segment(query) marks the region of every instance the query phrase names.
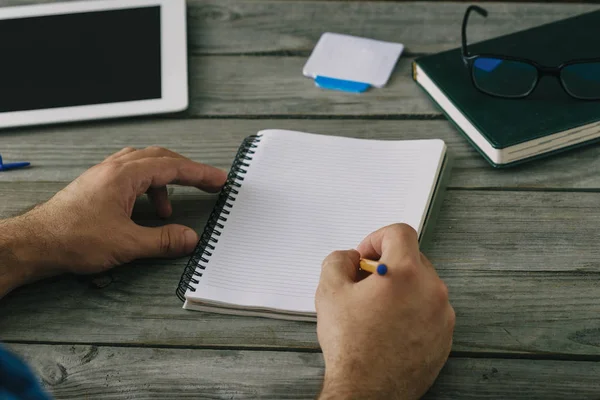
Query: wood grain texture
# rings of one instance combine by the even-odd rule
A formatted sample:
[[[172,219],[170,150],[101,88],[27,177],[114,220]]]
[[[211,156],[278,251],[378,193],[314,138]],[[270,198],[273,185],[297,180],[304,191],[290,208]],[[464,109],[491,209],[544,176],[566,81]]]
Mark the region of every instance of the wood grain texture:
[[[191,58],[190,79],[190,105],[187,114],[194,117],[215,116],[269,116],[278,115],[307,117],[312,116],[387,116],[406,115],[424,117],[440,116],[441,112],[414,81],[411,76],[411,68],[412,58],[405,57],[400,59],[386,87],[382,89],[372,88],[361,94],[327,90],[317,88],[312,80],[303,76],[301,72],[307,57],[291,56],[203,56]]]
[[[261,398],[266,399],[313,399],[320,389],[324,367],[321,354],[286,352],[206,350],[129,348],[86,346],[11,345],[10,348],[29,362],[50,392],[58,399],[120,399],[124,398],[147,399],[190,399],[194,398],[227,399]],[[424,399],[484,399],[547,400],[571,398],[597,399],[600,395],[600,365],[594,362],[494,359],[451,358]]]
[[[492,353],[511,353],[599,355],[600,297],[600,252],[598,246],[600,210],[597,206],[600,193],[559,193],[472,191],[454,190],[448,192],[436,226],[431,245],[425,250],[450,288],[450,296],[457,313],[457,324],[453,350]],[[107,275],[96,277],[63,277],[22,288],[0,302],[0,341],[34,341],[204,347],[318,349],[314,324],[252,318],[230,317],[183,310],[174,292],[186,260],[168,261],[149,260],[117,269]],[[203,195],[189,189],[173,188],[172,193],[175,214],[170,222],[187,224],[201,231],[215,196]],[[15,183],[0,184],[3,201],[0,216],[3,217],[51,196],[61,185],[53,183]],[[159,224],[147,202],[140,200],[134,218],[146,226]]]
[[[188,0],[188,31],[190,54],[236,54],[302,52],[308,55],[323,32],[337,32],[384,40],[404,43],[408,53],[430,53],[460,46],[460,24],[466,7],[465,3],[436,2],[318,1],[222,0]],[[513,32],[593,10],[598,7],[590,4],[521,4],[491,3],[485,5],[489,12],[489,18],[473,18],[469,26],[469,36],[472,42]],[[3,0],[2,6],[57,2],[54,0]]]
[[[295,119],[271,120],[225,119],[155,120],[144,120],[92,123],[20,130],[0,133],[0,149],[6,161],[26,160],[33,162],[33,168],[1,174],[0,182],[70,182],[85,170],[111,154],[126,146],[141,148],[152,145],[160,145],[177,151],[195,160],[228,169],[237,148],[244,137],[265,128],[280,128],[354,137],[392,140],[397,139],[420,139],[441,138],[446,142],[454,159],[450,183],[451,188],[510,188],[542,190],[547,189],[567,190],[571,189],[600,190],[600,145],[593,145],[509,169],[493,169],[460,134],[447,121],[309,120]]]

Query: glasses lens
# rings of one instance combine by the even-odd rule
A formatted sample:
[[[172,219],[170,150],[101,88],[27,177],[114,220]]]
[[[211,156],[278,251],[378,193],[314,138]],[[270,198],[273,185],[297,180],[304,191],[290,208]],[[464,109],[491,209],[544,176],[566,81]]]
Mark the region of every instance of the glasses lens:
[[[490,94],[506,97],[520,97],[529,93],[535,85],[537,80],[537,70],[533,65],[523,62],[498,58],[482,57],[477,57],[473,63],[473,78],[476,86],[483,91]]]
[[[600,62],[591,62],[585,63],[569,64],[562,68],[561,73],[561,79],[566,90],[574,96],[583,99],[600,99]]]

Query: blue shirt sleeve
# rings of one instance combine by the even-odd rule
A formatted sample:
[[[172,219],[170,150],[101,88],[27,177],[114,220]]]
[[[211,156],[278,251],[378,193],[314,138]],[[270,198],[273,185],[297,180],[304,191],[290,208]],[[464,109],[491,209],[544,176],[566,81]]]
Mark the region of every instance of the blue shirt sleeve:
[[[27,365],[14,355],[9,352],[0,345],[0,399],[15,400],[51,400],[48,394],[44,391],[39,382]]]

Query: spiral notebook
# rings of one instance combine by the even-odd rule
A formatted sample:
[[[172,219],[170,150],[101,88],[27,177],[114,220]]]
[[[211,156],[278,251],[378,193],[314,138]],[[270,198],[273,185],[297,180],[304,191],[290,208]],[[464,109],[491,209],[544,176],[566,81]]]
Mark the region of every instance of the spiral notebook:
[[[421,236],[432,213],[435,196],[441,187],[441,177],[446,164],[446,145],[440,140],[387,141],[347,138],[281,130],[266,130],[245,139],[238,151],[226,183],[211,214],[196,250],[184,271],[177,292],[186,309],[240,315],[249,315],[285,319],[315,321],[314,295],[319,281],[322,260],[334,250],[355,248],[366,235],[382,227],[399,221],[413,226]]]

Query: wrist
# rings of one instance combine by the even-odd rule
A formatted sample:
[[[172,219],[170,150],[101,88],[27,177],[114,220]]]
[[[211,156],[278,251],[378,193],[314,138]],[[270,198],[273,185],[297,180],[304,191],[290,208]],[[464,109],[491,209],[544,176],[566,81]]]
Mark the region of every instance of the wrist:
[[[361,399],[375,399],[406,400],[414,398],[407,394],[407,388],[402,388],[401,377],[393,377],[384,371],[379,371],[382,373],[375,373],[377,368],[365,370],[361,372],[362,368],[351,367],[342,370],[332,371],[326,371],[322,390],[318,399],[320,400],[341,399],[348,400]]]
[[[44,277],[52,275],[49,268],[46,268],[47,259],[43,256],[46,252],[39,248],[45,242],[40,239],[38,229],[34,221],[26,213],[25,215],[1,221],[0,222],[0,298],[16,288]]]
[[[380,388],[373,388],[371,384],[362,380],[350,382],[343,380],[335,380],[325,379],[320,395],[319,395],[318,400],[354,400],[385,399],[401,399],[396,397],[392,397],[390,393]]]

